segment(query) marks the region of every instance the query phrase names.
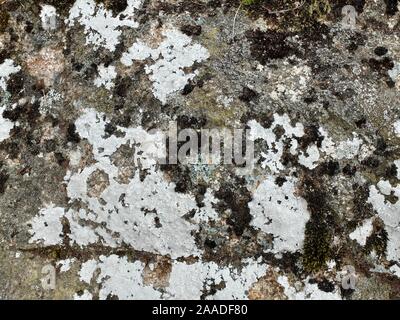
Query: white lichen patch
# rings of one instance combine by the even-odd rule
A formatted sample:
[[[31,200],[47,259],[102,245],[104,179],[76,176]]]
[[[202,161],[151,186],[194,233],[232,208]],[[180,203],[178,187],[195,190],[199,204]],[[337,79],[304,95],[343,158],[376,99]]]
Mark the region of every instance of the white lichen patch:
[[[367,202],[371,204],[385,225],[385,229],[388,235],[386,255],[388,260],[400,261],[400,249],[399,245],[400,241],[400,200],[400,184],[394,187],[388,181],[382,180],[378,182],[377,186],[370,186],[370,194]],[[386,199],[385,196],[393,196],[397,197],[397,201],[393,203]]]
[[[361,162],[367,159],[371,156],[372,156],[376,148],[374,145],[363,143],[364,142],[360,139],[359,138],[360,143],[360,147],[357,156],[358,160]]]
[[[98,77],[94,80],[94,84],[98,87],[104,86],[105,88],[109,90],[113,87],[114,87],[114,82],[112,81],[116,78],[117,74],[116,69],[114,66],[109,66],[105,67],[104,64],[100,64],[98,68]]]
[[[61,244],[63,239],[62,236],[62,224],[61,220],[64,215],[64,209],[55,207],[52,203],[49,206],[40,210],[38,215],[33,218],[29,223],[31,225],[31,229],[29,231],[32,235],[28,243],[41,242],[45,245],[54,245]]]
[[[60,272],[66,272],[70,270],[72,266],[76,259],[74,258],[70,258],[66,259],[58,261],[57,266],[61,267],[60,268]]]
[[[10,120],[6,119],[3,117],[3,113],[5,109],[5,107],[0,106],[0,143],[10,137],[10,132],[14,125]]]
[[[98,266],[98,262],[96,260],[92,259],[83,263],[79,272],[79,277],[80,281],[90,284],[93,277],[93,275],[96,270]]]
[[[99,299],[104,300],[110,296],[114,296],[121,300],[136,299],[148,300],[153,299],[160,299],[161,294],[152,287],[144,285],[142,275],[145,266],[141,261],[129,262],[127,257],[119,257],[115,254],[110,256],[99,256],[100,261],[93,266],[93,273],[97,269],[100,271],[96,279],[97,283],[101,284],[101,288],[99,292]],[[90,279],[94,276],[92,272]]]
[[[399,79],[400,75],[400,64],[399,62],[395,62],[394,66],[390,71],[389,69],[388,74],[392,80],[392,81],[396,83]]]
[[[393,127],[394,132],[398,138],[399,136],[400,138],[400,120],[398,120],[394,122]]]
[[[309,279],[306,279],[302,288],[298,289],[291,285],[287,276],[279,276],[277,281],[284,289],[284,293],[289,300],[341,300],[340,290],[336,286],[333,292],[327,292],[323,291],[318,288],[318,284],[314,283],[310,283]]]
[[[91,260],[84,263],[79,273],[81,281],[88,283],[94,281],[100,285],[99,299],[105,299],[113,295],[119,299],[179,299],[186,300],[190,299],[199,300],[207,290],[206,299],[248,299],[248,290],[259,278],[265,275],[268,267],[259,261],[249,259],[243,260],[243,266],[239,269],[231,266],[219,267],[215,262],[198,262],[191,264],[175,261],[172,265],[172,269],[168,277],[168,284],[162,291],[150,285],[144,284],[143,279],[145,264],[139,261],[131,262],[125,257],[119,257],[116,255],[100,256],[99,261]],[[218,288],[215,293],[211,290],[214,286]]]
[[[333,155],[335,152],[335,143],[328,133],[324,128],[320,127],[319,130],[319,134],[323,137],[323,141],[321,143],[321,148],[320,150],[324,153],[329,156]]]
[[[399,278],[400,278],[400,267],[397,265],[396,264],[390,267],[391,268],[387,268],[383,265],[378,263],[375,263],[374,267],[369,269],[370,272],[385,274],[393,275]]]
[[[226,108],[227,108],[231,105],[234,100],[233,98],[228,96],[222,95],[221,95],[217,97],[216,102],[220,105],[221,105]]]
[[[210,189],[205,193],[203,203],[205,205],[198,210],[193,218],[193,222],[199,223],[203,222],[207,223],[210,221],[214,221],[218,220],[218,214],[215,210],[213,206],[213,205],[218,203],[218,201],[213,195]]]
[[[98,296],[102,300],[109,298],[117,298],[121,300],[132,299],[158,300],[163,299],[186,300],[198,300],[202,298],[208,300],[248,300],[249,291],[254,284],[267,274],[270,267],[259,260],[249,259],[242,260],[240,268],[229,265],[221,267],[214,262],[206,262],[200,261],[189,264],[185,262],[173,261],[171,269],[167,275],[167,282],[163,288],[156,287],[143,281],[146,265],[140,261],[129,261],[127,257],[120,257],[116,255],[105,256],[101,255],[98,260],[89,260],[83,264],[79,273],[81,281],[87,284],[94,283],[100,284]],[[317,283],[311,283],[309,277],[302,282],[298,281],[294,286],[286,275],[278,275],[276,281],[283,289],[284,295],[290,300],[341,300],[339,287],[335,286],[333,292],[325,292],[319,289]],[[85,300],[93,299],[93,294],[86,288],[82,295],[74,294],[74,299]]]
[[[123,242],[129,244],[135,249],[164,254],[169,254],[174,257],[194,255],[198,254],[191,232],[198,228],[187,221],[182,217],[197,207],[194,200],[189,196],[178,194],[174,191],[175,185],[165,182],[164,177],[157,172],[151,172],[142,182],[137,173],[128,185],[119,184],[112,177],[110,186],[106,188],[101,197],[107,203],[103,205],[99,198],[90,198],[87,194],[85,183],[88,173],[99,164],[85,170],[72,176],[67,187],[69,196],[73,199],[79,199],[88,205],[89,209],[94,212],[96,216],[87,215],[87,219],[83,214],[82,219],[97,223],[98,227],[93,231],[98,234],[102,232],[111,237],[102,236],[102,241],[104,245],[114,246]],[[119,237],[112,237],[111,234],[119,234]],[[100,226],[106,222],[106,229]],[[87,225],[84,230],[91,229]]]
[[[51,207],[44,209],[33,220],[31,232],[34,236],[30,242],[41,242],[45,245],[60,244],[62,240],[62,218],[68,219],[70,229],[69,237],[71,244],[75,243],[82,247],[99,242],[106,246],[115,247],[125,243],[136,249],[170,256],[174,258],[184,256],[199,255],[192,233],[198,229],[197,225],[183,218],[190,212],[195,212],[195,221],[216,219],[217,215],[211,204],[216,201],[208,191],[206,194],[205,205],[202,209],[198,207],[193,196],[175,192],[175,184],[167,181],[161,172],[155,170],[156,160],[165,156],[164,136],[160,134],[149,134],[141,128],[117,128],[124,136],[118,137],[114,136],[106,137],[105,129],[107,118],[93,110],[87,110],[75,123],[77,132],[92,145],[94,163],[76,172],[69,171],[65,178],[68,196],[71,202],[81,202],[87,209],[76,210]],[[125,183],[118,182],[119,168],[111,159],[113,154],[123,145],[127,145],[135,151],[131,161],[137,168],[132,178]],[[89,179],[96,173],[107,173],[108,178],[95,193],[91,193],[88,187]],[[139,170],[147,170],[145,177],[140,177]]]
[[[44,96],[40,98],[40,105],[39,109],[42,114],[53,111],[55,105],[56,105],[62,101],[63,95],[53,89],[50,89]]]
[[[127,0],[127,8],[122,12],[115,16],[113,15],[112,11],[105,9],[104,5],[100,3],[97,6],[95,0],[77,0],[70,10],[68,19],[66,19],[66,22],[71,28],[77,20],[84,28],[84,31],[86,35],[86,43],[91,44],[96,48],[103,47],[111,51],[115,51],[116,47],[119,43],[119,39],[121,35],[123,27],[137,28],[139,25],[135,18],[135,12],[141,7],[143,0]]]
[[[178,30],[174,29],[168,29],[161,32],[165,38],[161,43],[158,48],[153,49],[141,41],[134,43],[122,57],[121,62],[127,66],[131,66],[135,60],[140,61],[147,59],[153,60],[154,64],[146,64],[145,70],[153,84],[153,93],[155,97],[165,104],[169,95],[184,88],[186,84],[196,76],[198,72],[186,72],[185,68],[191,68],[195,62],[201,62],[209,57],[208,50],[199,44],[192,44],[192,39]]]
[[[396,277],[400,278],[400,267],[396,265],[393,265],[393,266],[389,268],[390,272],[396,276]]]
[[[81,300],[85,301],[94,299],[93,298],[93,296],[86,288],[83,293],[80,295],[79,295],[76,293],[74,294],[73,299],[76,300]]]
[[[320,126],[319,133],[322,139],[320,147],[313,143],[309,145],[305,151],[299,151],[298,139],[304,136],[304,125],[298,122],[293,127],[291,120],[287,114],[280,115],[274,114],[274,120],[269,128],[263,128],[257,121],[252,120],[247,123],[250,129],[250,140],[254,141],[258,139],[264,140],[267,144],[266,150],[262,150],[261,155],[263,159],[261,163],[262,168],[268,168],[272,174],[276,174],[285,169],[281,161],[285,148],[289,148],[290,154],[298,157],[298,163],[303,166],[311,170],[317,167],[321,159],[326,157],[338,160],[358,158],[362,160],[367,157],[374,151],[374,147],[368,147],[363,144],[363,140],[354,132],[353,137],[337,143],[332,140],[325,129]],[[278,128],[284,129],[279,138],[274,131]]]
[[[353,137],[343,141],[337,143],[330,137],[328,133],[324,128],[320,128],[319,132],[324,139],[322,140],[320,151],[326,155],[332,158],[337,160],[348,159],[352,159],[358,156],[365,158],[368,154],[368,152],[372,152],[373,150],[372,148],[368,148],[363,151],[367,154],[361,154],[360,151],[363,145],[363,140],[355,133],[353,133]]]
[[[79,222],[78,214],[72,210],[68,210],[68,211],[61,207],[55,207],[52,204],[48,207],[40,210],[39,215],[33,218],[29,223],[32,226],[29,232],[33,235],[29,241],[31,243],[40,243],[46,246],[62,244],[63,238],[63,227],[62,220],[67,219],[69,223],[71,232],[68,235],[71,240],[71,244],[75,243],[81,246],[84,246],[98,241],[98,236],[92,229],[83,227]],[[81,215],[85,210],[81,210]]]
[[[313,144],[314,145],[309,146],[306,151],[306,154],[302,153],[299,157],[299,163],[304,166],[310,169],[315,169],[313,168],[317,167],[320,156],[319,150],[317,146]]]
[[[298,154],[298,143],[296,139],[302,137],[304,134],[304,128],[301,123],[297,123],[292,127],[290,119],[287,114],[282,115],[274,114],[274,120],[271,126],[267,128],[262,127],[257,121],[253,120],[249,121],[248,124],[250,131],[249,139],[253,141],[260,139],[267,141],[268,149],[260,155],[265,159],[261,164],[263,168],[268,167],[271,172],[275,174],[284,169],[281,159],[283,155],[285,143],[289,143],[290,147],[290,153],[293,155]],[[282,127],[284,131],[278,139],[274,131],[278,126]]]
[[[190,265],[176,261],[173,265],[169,281],[169,285],[166,289],[166,295],[162,298],[175,299],[200,299],[204,290],[209,291],[212,286],[221,287],[214,294],[210,293],[204,298],[208,299],[225,300],[248,299],[248,291],[255,282],[266,273],[268,267],[258,261],[249,259],[242,261],[243,265],[241,270],[228,266],[221,269],[216,263],[212,262],[205,263],[199,262]]]
[[[273,69],[269,70],[268,75],[269,81],[275,84],[274,90],[269,93],[270,97],[274,100],[282,100],[287,99],[291,102],[298,102],[303,94],[306,90],[311,77],[312,72],[310,67],[306,65],[294,66],[286,62],[280,67],[282,68],[278,74]]]
[[[54,6],[48,5],[43,5],[42,3],[41,8],[40,16],[42,23],[42,28],[45,30],[55,30],[57,26],[57,14],[56,9]]]
[[[287,114],[280,115],[274,114],[270,127],[265,128],[253,119],[247,123],[250,129],[249,139],[253,141],[260,139],[265,141],[267,146],[260,149],[261,167],[269,169],[270,173],[266,180],[262,181],[253,194],[253,199],[249,204],[250,212],[253,218],[250,224],[264,232],[272,235],[274,239],[272,252],[277,254],[285,251],[294,252],[301,250],[304,238],[305,226],[310,217],[305,200],[296,194],[296,179],[289,176],[279,187],[275,182],[276,177],[288,168],[283,165],[282,160],[284,152],[288,152],[293,156],[297,156],[299,165],[303,166],[311,170],[316,168],[322,159],[329,158],[337,160],[348,160],[356,158],[361,161],[373,153],[374,148],[363,144],[363,140],[354,132],[352,138],[336,142],[330,137],[325,129],[320,126],[319,133],[322,144],[312,143],[304,150],[300,150],[298,140],[305,135],[304,125],[298,122],[293,124]]]
[[[286,252],[295,252],[302,249],[304,238],[305,226],[310,217],[310,214],[307,209],[307,202],[302,198],[296,195],[296,180],[288,177],[286,181],[280,186],[276,185],[274,181],[274,177],[270,176],[260,184],[254,193],[253,200],[249,203],[250,213],[253,218],[251,222],[252,226],[266,233],[274,235],[273,247],[270,251],[275,253]]]
[[[0,88],[4,91],[8,90],[7,89],[7,82],[12,74],[19,72],[21,69],[21,67],[15,65],[13,60],[9,59],[5,59],[5,61],[1,64],[0,65]]]
[[[397,173],[396,171],[397,175],[396,173],[397,179],[399,179],[400,181],[400,159],[394,161],[394,165],[396,166],[396,169]]]
[[[373,218],[366,220],[349,235],[350,239],[357,241],[360,245],[365,246],[367,238],[370,236],[373,230]]]
[[[334,158],[339,159],[351,159],[358,155],[360,149],[363,142],[360,138],[358,138],[356,134],[354,137],[345,141],[340,142],[336,149]]]

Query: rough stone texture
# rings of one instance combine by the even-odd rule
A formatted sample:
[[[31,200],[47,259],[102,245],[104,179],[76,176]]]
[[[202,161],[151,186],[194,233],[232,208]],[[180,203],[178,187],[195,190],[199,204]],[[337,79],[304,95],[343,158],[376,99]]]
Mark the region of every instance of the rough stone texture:
[[[369,0],[240,1],[236,0],[106,0],[36,1],[0,0],[0,299],[380,299],[400,299],[400,15],[397,1]],[[235,165],[159,164],[155,161],[163,142],[150,129],[168,130],[169,121],[176,121],[179,128],[248,128],[255,143],[255,165],[251,172],[242,174]],[[53,290],[41,285],[43,266],[54,266],[57,279]],[[352,4],[357,14],[355,28],[344,28],[342,7]],[[345,279],[355,280],[355,287],[343,285]]]

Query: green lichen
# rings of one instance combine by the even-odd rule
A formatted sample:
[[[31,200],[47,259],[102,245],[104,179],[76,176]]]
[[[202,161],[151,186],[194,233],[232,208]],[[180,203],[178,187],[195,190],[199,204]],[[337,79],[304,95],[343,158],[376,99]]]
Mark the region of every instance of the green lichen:
[[[253,5],[259,2],[261,0],[241,0],[241,4],[245,6],[248,6]]]
[[[331,6],[329,0],[312,0],[308,7],[308,14],[318,20],[323,19],[325,18],[327,14],[329,14],[331,10]]]

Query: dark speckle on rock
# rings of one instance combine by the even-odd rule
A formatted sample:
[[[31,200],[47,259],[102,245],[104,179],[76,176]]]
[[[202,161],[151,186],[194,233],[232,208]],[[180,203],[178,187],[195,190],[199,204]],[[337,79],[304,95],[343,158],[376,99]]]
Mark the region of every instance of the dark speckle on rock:
[[[395,15],[398,10],[398,0],[385,0],[386,6],[386,14],[391,15],[389,16]]]
[[[193,90],[194,88],[193,84],[189,83],[188,84],[187,83],[182,91],[182,95],[186,95],[190,94]]]
[[[199,25],[186,24],[181,27],[181,31],[185,34],[189,36],[198,36],[200,35],[202,31],[202,27]]]
[[[249,102],[257,98],[258,94],[253,90],[247,87],[244,87],[242,93],[239,97],[240,100],[244,102]]]
[[[1,195],[5,192],[6,188],[6,183],[9,177],[9,175],[4,172],[0,170],[0,195]]]
[[[384,47],[380,46],[378,48],[377,46],[374,50],[374,53],[378,56],[384,56],[388,51],[388,49]]]

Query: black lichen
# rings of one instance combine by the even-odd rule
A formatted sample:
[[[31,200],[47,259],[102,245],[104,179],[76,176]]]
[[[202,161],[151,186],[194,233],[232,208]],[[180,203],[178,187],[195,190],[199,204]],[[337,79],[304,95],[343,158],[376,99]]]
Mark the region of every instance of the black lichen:
[[[127,4],[127,0],[105,0],[103,1],[105,6],[108,10],[112,10],[114,14],[117,14],[123,11],[127,8],[128,2]]]
[[[396,178],[398,173],[397,166],[395,164],[391,164],[393,165],[388,166],[385,171],[385,178],[390,179]]]
[[[386,6],[386,14],[391,16],[396,14],[396,13],[398,10],[398,0],[385,0]]]
[[[184,96],[189,94],[194,90],[195,86],[190,82],[187,84],[186,84],[181,93],[183,96],[184,94]]]
[[[222,201],[220,201],[217,207],[217,211],[223,212],[230,209],[231,213],[229,218],[227,221],[228,225],[230,225],[234,232],[236,236],[241,236],[248,227],[251,220],[250,210],[248,204],[252,198],[251,194],[247,188],[246,188],[244,180],[240,178],[236,178],[235,183],[226,183],[215,193],[215,197]]]
[[[325,174],[329,176],[333,176],[339,173],[340,171],[340,166],[338,162],[336,161],[329,160],[329,161],[322,163],[319,167],[318,165],[317,171],[321,174]]]
[[[181,165],[165,164],[160,166],[160,169],[165,172],[171,181],[175,183],[175,192],[184,193],[186,193],[190,191],[193,187],[193,183],[190,176],[190,171],[188,167]]]
[[[388,49],[384,47],[380,46],[379,46],[374,49],[374,53],[378,56],[384,56],[388,51]]]
[[[19,71],[19,72],[12,74],[7,82],[7,90],[8,90],[10,94],[15,95],[19,94],[23,89],[24,87],[25,77],[22,71]]]
[[[186,24],[181,27],[181,31],[185,34],[189,36],[198,36],[200,35],[202,31],[202,27],[199,25]]]
[[[357,171],[357,167],[355,166],[353,166],[349,164],[347,164],[342,170],[343,174],[349,176],[354,176]]]
[[[305,127],[304,134],[299,140],[300,146],[303,149],[305,149],[312,144],[314,144],[319,147],[321,147],[321,144],[324,138],[321,135],[319,131],[319,127],[316,125],[309,125]]]
[[[367,202],[369,197],[369,190],[368,185],[360,185],[356,184],[352,186],[354,194],[353,203],[353,212],[356,220],[361,221],[368,218],[372,217],[374,214],[373,208],[371,204]]]
[[[254,58],[264,65],[271,60],[278,59],[282,59],[297,53],[297,49],[289,44],[286,40],[290,34],[282,32],[276,31],[272,31],[264,32],[260,30],[253,31],[247,31],[247,37],[251,44],[251,51]]]
[[[8,24],[10,16],[8,12],[2,9],[0,12],[0,33],[1,33],[5,32],[7,27],[8,27]]]
[[[318,287],[321,291],[328,292],[333,292],[335,288],[335,284],[331,282],[325,278],[322,281],[318,282]]]
[[[117,78],[115,81],[115,87],[113,91],[116,96],[123,98],[127,97],[128,93],[129,90],[132,84],[132,80],[128,77],[123,77],[117,76]]]
[[[368,61],[364,60],[362,61],[363,63],[368,65],[373,72],[379,76],[379,77],[388,81],[391,80],[388,74],[389,70],[393,69],[394,65],[393,60],[389,57],[385,56],[381,59],[371,58]]]
[[[381,224],[378,224],[374,226],[374,232],[371,236],[367,238],[365,247],[365,251],[368,253],[375,251],[375,252],[379,258],[385,255],[387,246],[388,236],[387,232]]]
[[[74,123],[70,123],[68,126],[67,131],[67,141],[75,143],[79,143],[80,141],[80,137],[78,133],[76,131],[76,127]]]

